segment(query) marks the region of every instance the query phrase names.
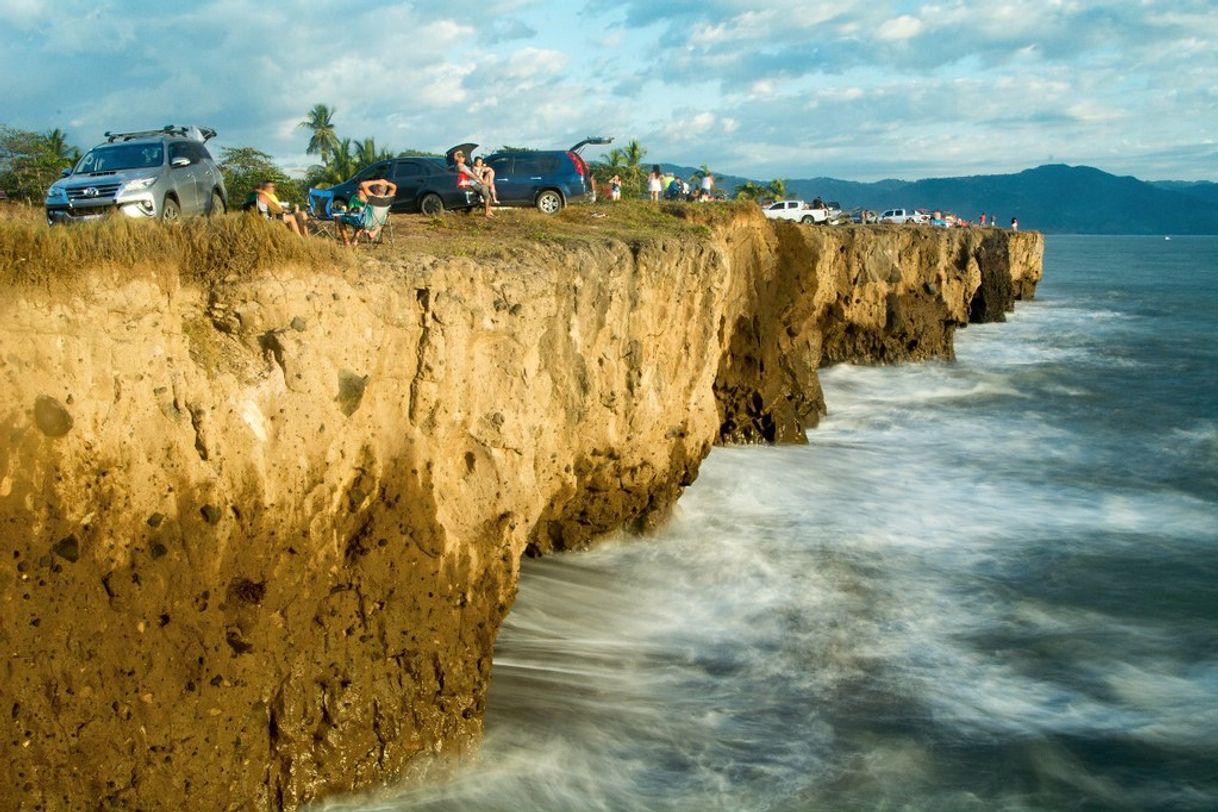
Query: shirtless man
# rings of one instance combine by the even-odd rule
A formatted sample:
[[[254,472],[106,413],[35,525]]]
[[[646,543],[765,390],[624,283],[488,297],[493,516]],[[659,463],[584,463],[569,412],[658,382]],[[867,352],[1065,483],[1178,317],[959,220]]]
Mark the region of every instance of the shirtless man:
[[[364,220],[363,207],[380,207],[392,205],[397,188],[396,183],[382,178],[373,178],[361,182],[357,188],[356,197],[361,202],[360,212],[337,215],[336,220],[340,236],[345,246],[354,246],[354,239],[358,234]],[[367,231],[369,239],[375,239],[380,228],[376,227]],[[348,234],[348,226],[351,226],[352,234]]]

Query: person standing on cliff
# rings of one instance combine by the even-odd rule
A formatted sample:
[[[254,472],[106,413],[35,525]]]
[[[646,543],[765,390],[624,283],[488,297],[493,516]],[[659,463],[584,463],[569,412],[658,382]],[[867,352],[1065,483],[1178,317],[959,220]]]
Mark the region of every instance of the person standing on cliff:
[[[662,173],[659,165],[654,165],[648,177],[648,191],[651,202],[659,202],[661,194],[663,190],[662,179]]]
[[[714,176],[709,171],[702,176],[701,183],[702,195],[704,200],[710,199],[712,194],[714,183]]]
[[[1010,227],[1012,231],[1018,231],[1018,222],[1016,217],[1012,217],[1011,220]]]
[[[619,201],[621,197],[622,180],[618,174],[614,174],[609,180],[610,192],[610,197],[611,201]]]

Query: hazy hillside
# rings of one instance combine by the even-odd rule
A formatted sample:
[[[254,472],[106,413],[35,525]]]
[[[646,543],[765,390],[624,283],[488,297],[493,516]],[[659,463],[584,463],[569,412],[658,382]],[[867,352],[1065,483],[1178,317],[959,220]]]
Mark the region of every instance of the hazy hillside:
[[[1164,189],[1181,193],[1197,199],[1209,205],[1218,205],[1218,183],[1203,181],[1152,181],[1152,185]]]
[[[924,179],[916,181],[887,180],[865,183],[830,178],[786,179],[789,196],[810,199],[818,196],[839,202],[844,209],[863,208],[879,210],[895,207],[912,207],[947,210],[974,220],[984,211],[1004,225],[1017,216],[1022,227],[1054,233],[1218,234],[1218,183],[1177,181],[1146,182],[1133,177],[1113,175],[1092,167],[1051,164],[1013,174]],[[719,186],[730,190],[745,179],[719,175]],[[687,177],[695,168],[662,164]]]

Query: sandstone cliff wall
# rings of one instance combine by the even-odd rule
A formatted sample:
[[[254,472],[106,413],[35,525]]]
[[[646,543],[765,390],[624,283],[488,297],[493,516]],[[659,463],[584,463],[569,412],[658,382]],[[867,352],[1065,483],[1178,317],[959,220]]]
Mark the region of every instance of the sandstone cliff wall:
[[[715,441],[798,441],[825,409],[815,370],[826,362],[949,358],[955,326],[996,318],[1035,291],[1043,245],[1038,234],[909,228],[813,229],[743,215],[707,235],[546,246],[495,261],[384,256],[355,273],[326,275],[290,268],[205,290],[183,285],[171,274],[91,274],[86,295],[6,291],[0,306],[0,555],[6,568],[0,586],[5,767],[0,802],[6,808],[291,808],[309,799],[390,779],[438,752],[461,752],[479,736],[494,635],[513,598],[521,556],[577,547],[618,526],[645,527],[663,516]]]

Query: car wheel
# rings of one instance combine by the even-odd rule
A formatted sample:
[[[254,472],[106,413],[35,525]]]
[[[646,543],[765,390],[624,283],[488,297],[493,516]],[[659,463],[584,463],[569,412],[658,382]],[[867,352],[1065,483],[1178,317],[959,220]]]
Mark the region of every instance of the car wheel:
[[[555,214],[563,208],[564,202],[561,194],[554,190],[544,190],[538,194],[535,203],[537,209],[543,213],[548,214]]]
[[[170,223],[178,221],[181,215],[180,206],[177,200],[171,197],[166,197],[163,202],[161,214],[161,218],[162,222]]]
[[[223,214],[226,210],[223,199],[219,193],[213,190],[210,201],[209,207],[207,211],[207,216],[210,217],[219,214]]]
[[[814,217],[810,215],[805,215],[801,220],[802,223],[807,224],[813,224],[815,221]]]
[[[429,216],[436,216],[444,213],[444,206],[441,197],[435,193],[429,193],[424,195],[420,201],[419,208],[422,213]]]

